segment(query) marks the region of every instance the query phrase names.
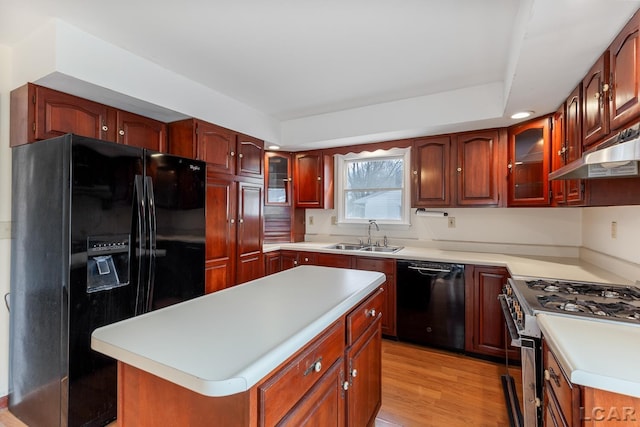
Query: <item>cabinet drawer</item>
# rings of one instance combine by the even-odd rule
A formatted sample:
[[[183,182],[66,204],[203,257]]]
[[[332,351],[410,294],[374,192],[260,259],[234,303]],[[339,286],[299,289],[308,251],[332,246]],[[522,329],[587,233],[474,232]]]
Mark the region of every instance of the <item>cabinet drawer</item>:
[[[383,290],[382,286],[363,302],[356,307],[352,312],[347,315],[347,345],[352,345],[373,322],[377,319],[382,316],[382,310],[384,299]]]
[[[282,419],[313,385],[322,378],[329,367],[344,354],[344,320],[335,323],[317,339],[306,347],[296,356],[266,381],[258,387],[258,401],[261,426],[272,426]]]
[[[545,353],[545,365],[544,374],[545,382],[548,391],[551,391],[549,400],[552,401],[555,399],[560,413],[569,423],[573,418],[573,388],[558,363],[555,357],[548,348]],[[562,422],[567,423],[563,419]]]
[[[392,260],[375,258],[357,257],[356,260],[356,269],[361,270],[382,272],[388,275],[395,274],[396,267],[395,260]]]

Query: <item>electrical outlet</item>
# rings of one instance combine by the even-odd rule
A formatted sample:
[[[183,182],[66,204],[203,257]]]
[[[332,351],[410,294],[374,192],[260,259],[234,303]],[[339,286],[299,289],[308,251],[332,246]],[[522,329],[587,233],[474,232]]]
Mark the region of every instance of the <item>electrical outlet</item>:
[[[456,226],[455,217],[448,217],[448,227],[451,228],[455,228]]]
[[[314,226],[314,218],[313,216],[309,216],[308,224],[312,226],[313,224]]]
[[[617,237],[617,221],[612,221],[611,224],[611,238],[616,239]]]

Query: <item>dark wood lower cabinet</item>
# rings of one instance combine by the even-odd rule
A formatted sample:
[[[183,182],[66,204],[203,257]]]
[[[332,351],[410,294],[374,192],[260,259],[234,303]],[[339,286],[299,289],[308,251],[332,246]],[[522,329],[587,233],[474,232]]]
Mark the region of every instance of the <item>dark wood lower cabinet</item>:
[[[347,395],[347,425],[352,427],[365,426],[372,426],[381,405],[381,383],[382,379],[381,366],[381,322],[379,318],[355,343],[352,347],[347,350],[347,356],[349,384],[349,391]]]
[[[506,325],[498,297],[509,276],[507,269],[503,267],[466,265],[465,270],[465,350],[470,353],[488,356],[505,357],[505,345],[508,349],[508,357],[513,360],[520,360],[520,350],[507,344]]]

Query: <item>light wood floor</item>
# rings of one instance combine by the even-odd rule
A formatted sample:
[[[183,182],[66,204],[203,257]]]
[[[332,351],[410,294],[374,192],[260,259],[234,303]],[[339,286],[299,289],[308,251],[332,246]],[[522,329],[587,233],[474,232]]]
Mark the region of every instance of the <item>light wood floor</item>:
[[[505,371],[504,365],[489,362],[447,352],[387,340],[383,340],[382,351],[382,406],[376,421],[376,427],[414,427],[445,426],[449,427],[464,426],[507,426],[508,421],[500,377]],[[5,410],[0,410],[0,427],[25,427],[22,423]],[[518,389],[520,389],[520,369],[510,368]]]
[[[405,427],[418,426],[422,427],[435,426],[505,426],[509,425],[500,376],[505,373],[505,366],[461,355],[398,342],[383,340],[382,351],[382,407],[378,414],[378,420]],[[521,371],[510,367],[510,372],[516,383],[517,390],[521,388]],[[381,427],[389,424],[379,423]]]

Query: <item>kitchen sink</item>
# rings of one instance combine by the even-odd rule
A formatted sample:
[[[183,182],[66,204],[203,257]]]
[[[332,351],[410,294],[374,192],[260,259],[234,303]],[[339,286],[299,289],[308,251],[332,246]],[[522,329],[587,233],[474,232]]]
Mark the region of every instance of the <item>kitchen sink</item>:
[[[361,251],[375,252],[388,253],[394,253],[404,248],[401,246],[397,247],[393,246],[367,246],[363,248],[362,247]]]
[[[328,249],[349,250],[358,250],[362,249],[366,246],[361,244],[347,243],[339,243],[327,247]]]
[[[401,246],[383,246],[367,245],[351,243],[339,243],[327,247],[327,249],[348,250],[372,252],[389,253],[394,253],[404,248]]]

